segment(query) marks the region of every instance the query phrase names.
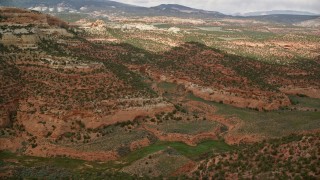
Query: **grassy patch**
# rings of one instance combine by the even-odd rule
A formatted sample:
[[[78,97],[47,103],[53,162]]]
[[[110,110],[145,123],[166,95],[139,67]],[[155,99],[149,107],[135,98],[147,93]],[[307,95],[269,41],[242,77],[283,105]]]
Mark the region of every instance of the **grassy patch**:
[[[220,32],[229,32],[227,31],[222,30],[222,28],[220,27],[197,27],[198,29],[206,31],[210,31],[217,32],[215,31]]]
[[[0,151],[0,158],[1,160],[8,159],[16,159],[20,165],[21,164],[22,164],[28,167],[33,167],[39,165],[49,165],[57,167],[62,168],[74,169],[80,167],[86,161],[81,160],[68,158],[64,157],[55,157],[49,158],[30,156],[24,155],[20,155],[7,151]]]
[[[158,28],[163,29],[167,29],[171,27],[172,27],[172,25],[164,23],[153,23],[152,25]]]
[[[157,125],[151,126],[154,128],[158,128],[160,131],[168,133],[173,133],[192,134],[196,134],[208,132],[212,131],[216,126],[217,128],[218,123],[213,121],[202,120],[199,120],[195,121],[171,121],[166,121],[163,123]]]
[[[232,147],[222,141],[215,141],[209,140],[201,143],[194,147],[186,145],[186,144],[179,142],[172,142],[170,145],[171,147],[175,149],[182,154],[192,159],[196,158],[201,155],[208,152],[212,151],[212,150],[216,152],[222,152],[232,150]]]
[[[2,160],[5,159],[14,158],[17,156],[15,154],[9,151],[0,151],[0,159]]]
[[[158,87],[164,90],[168,91],[172,91],[176,89],[177,85],[178,84],[167,82],[160,82],[158,85]]]
[[[320,99],[311,98],[307,97],[291,96],[289,97],[292,103],[295,104],[294,107],[304,107],[318,109],[320,108]]]
[[[242,38],[230,37],[219,37],[217,38],[225,41],[241,40],[245,39],[246,38]]]
[[[223,115],[227,117],[231,117],[235,116],[243,120],[245,125],[239,129],[239,133],[255,133],[263,135],[270,137],[276,137],[283,136],[301,131],[319,129],[320,127],[320,112],[305,112],[297,111],[281,110],[266,112],[261,112],[253,110],[242,108],[237,108],[232,106],[209,101],[204,100],[189,93],[188,99],[198,101],[212,105],[216,106],[218,108],[217,113]],[[304,102],[308,104],[307,100]]]
[[[77,172],[79,171],[84,172],[88,170],[94,172],[98,172],[102,170],[107,170],[111,168],[121,168],[136,161],[149,155],[159,151],[168,149],[169,147],[175,149],[179,154],[192,159],[198,159],[202,155],[206,153],[215,152],[223,152],[228,151],[233,149],[233,147],[228,145],[222,141],[215,141],[209,140],[198,144],[198,145],[193,147],[185,144],[181,142],[165,142],[159,141],[149,146],[130,153],[126,156],[120,159],[122,161],[126,164],[117,163],[112,161],[106,163],[88,162],[83,160],[73,159],[65,157],[58,157],[46,158],[30,156],[20,155],[6,151],[0,151],[0,162],[5,159],[16,159],[19,165],[23,165],[24,167],[28,167],[51,166],[57,168],[62,168],[71,170]],[[93,166],[88,169],[88,168],[85,164]]]
[[[212,150],[216,151],[217,152],[221,152],[225,151],[232,150],[232,147],[222,141],[215,141],[209,140],[198,144],[197,146],[189,146],[184,143],[180,142],[164,142],[160,141],[147,147],[145,147],[129,154],[129,155],[123,158],[124,162],[130,163],[142,158],[148,155],[159,151],[164,150],[170,147],[176,150],[180,154],[192,159],[197,159],[201,155],[205,153],[212,152]]]
[[[101,137],[97,139],[92,142],[83,144],[75,145],[71,145],[72,147],[77,149],[81,151],[98,151],[102,150],[107,151],[117,148],[121,147],[123,145],[127,145],[136,140],[139,140],[147,136],[147,132],[146,131],[138,130],[133,130],[130,132],[125,131],[123,128],[119,127],[114,127],[112,126],[107,129],[105,129],[109,131],[106,135]]]

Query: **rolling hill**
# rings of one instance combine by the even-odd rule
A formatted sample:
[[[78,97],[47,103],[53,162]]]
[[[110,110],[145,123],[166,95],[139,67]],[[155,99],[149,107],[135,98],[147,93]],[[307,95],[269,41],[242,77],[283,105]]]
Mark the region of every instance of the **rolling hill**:
[[[320,125],[320,80],[319,28],[295,26],[285,24],[307,20],[311,16],[284,15],[280,16],[231,17],[215,12],[210,12],[172,4],[149,8],[133,6],[110,1],[81,1],[77,0],[63,1],[58,0],[38,3],[33,0],[0,1],[10,5],[14,3],[31,9],[0,7],[0,179],[152,179],[205,179],[210,176],[219,179],[258,179],[280,177],[284,179],[316,179],[320,177],[319,161]],[[68,23],[54,16],[70,17],[76,14],[88,16]],[[109,21],[100,20],[105,16],[110,17]]]
[[[237,19],[243,17],[233,16],[233,17],[214,11],[207,11],[184,6],[176,4],[163,4],[153,7],[147,8],[106,0],[59,0],[41,1],[41,2],[33,0],[2,0],[0,3],[1,6],[17,7],[30,9],[34,10],[58,15],[60,17],[66,16],[67,14],[80,17],[90,18],[94,12],[100,12],[100,14],[115,14],[123,16],[166,16],[188,18],[202,18],[206,19],[215,18],[232,18]],[[267,21],[271,22],[293,24],[318,18],[318,16],[311,13],[294,11],[267,11],[265,12],[257,12],[241,14],[243,16],[248,16],[247,18],[255,19],[261,21]]]

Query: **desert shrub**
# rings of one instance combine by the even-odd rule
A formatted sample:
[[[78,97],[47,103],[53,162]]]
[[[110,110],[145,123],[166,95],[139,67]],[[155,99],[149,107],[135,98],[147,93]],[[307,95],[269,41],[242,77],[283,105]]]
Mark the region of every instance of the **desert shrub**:
[[[72,138],[70,137],[74,136],[75,133],[73,132],[66,132],[65,134],[64,132],[64,137],[68,138]]]
[[[51,136],[52,132],[50,131],[49,131],[46,136],[47,139],[49,136]]]
[[[224,125],[220,127],[220,131],[223,132],[224,132],[228,131],[228,127]]]
[[[81,120],[77,120],[76,122],[79,126],[81,128],[85,128],[85,125]]]
[[[32,149],[33,148],[37,147],[37,143],[32,143],[34,144],[31,144]]]
[[[117,149],[117,152],[120,156],[124,156],[130,153],[131,151],[129,146],[122,146]]]
[[[297,96],[300,97],[309,97],[303,94],[298,93]]]
[[[155,135],[151,134],[148,134],[147,136],[148,140],[152,143],[154,143],[158,141],[158,139]]]

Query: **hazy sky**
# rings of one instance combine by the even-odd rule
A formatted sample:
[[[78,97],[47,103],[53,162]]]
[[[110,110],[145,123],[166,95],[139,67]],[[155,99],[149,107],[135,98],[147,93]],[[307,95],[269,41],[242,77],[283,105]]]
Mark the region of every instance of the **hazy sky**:
[[[219,11],[225,13],[248,12],[256,11],[277,10],[290,10],[307,11],[320,14],[320,0],[114,0],[116,1],[131,4],[149,7],[154,6],[161,4],[178,4],[185,5],[191,7],[203,9],[208,10]]]

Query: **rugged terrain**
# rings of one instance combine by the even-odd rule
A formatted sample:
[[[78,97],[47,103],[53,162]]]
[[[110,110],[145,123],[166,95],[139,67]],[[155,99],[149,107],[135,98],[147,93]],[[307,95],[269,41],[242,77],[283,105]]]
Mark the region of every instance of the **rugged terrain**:
[[[204,12],[179,6],[164,6],[174,13],[179,9],[199,14],[191,17],[181,15],[173,17],[156,14],[141,18],[141,14],[120,15],[106,12],[109,21],[99,17],[76,19],[66,22],[56,17],[31,10],[12,8],[0,8],[0,162],[0,177],[27,178],[82,178],[91,177],[130,178],[156,177],[199,178],[214,177],[223,179],[268,177],[307,178],[318,178],[320,113],[320,45],[320,30],[312,26],[301,26],[307,18],[296,20],[290,24],[264,20],[264,18],[217,16],[217,12]],[[211,18],[201,17],[199,13],[209,13]]]

